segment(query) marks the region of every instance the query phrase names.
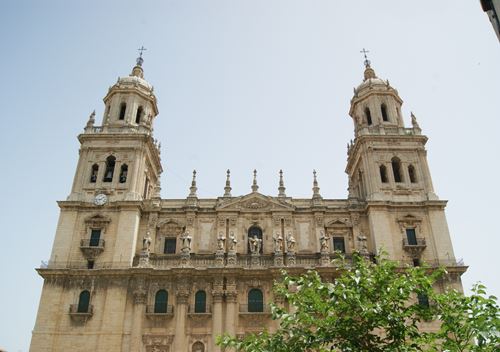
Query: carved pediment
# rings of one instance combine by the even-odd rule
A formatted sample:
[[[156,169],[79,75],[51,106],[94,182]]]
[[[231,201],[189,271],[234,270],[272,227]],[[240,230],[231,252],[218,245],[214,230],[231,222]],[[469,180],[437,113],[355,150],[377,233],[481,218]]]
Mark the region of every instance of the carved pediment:
[[[410,214],[407,215],[399,218],[398,217],[397,221],[400,227],[400,231],[404,232],[406,228],[417,228],[418,231],[420,231],[420,227],[422,220],[422,219],[417,217]]]
[[[108,225],[111,221],[110,218],[104,215],[100,214],[95,214],[95,215],[87,217],[85,220],[85,224],[90,228],[102,228],[105,232]]]
[[[244,196],[238,197],[234,199],[224,201],[223,199],[216,208],[216,210],[241,211],[267,211],[272,210],[277,211],[281,210],[286,211],[292,211],[296,208],[288,202],[282,200],[278,200],[272,197],[266,196],[256,192]]]
[[[352,227],[352,224],[349,218],[345,217],[346,218],[337,218],[330,221],[326,226],[328,228],[339,228]]]
[[[167,219],[157,224],[158,232],[161,235],[165,235],[178,236],[184,231],[185,225],[180,223],[181,222],[171,219]]]

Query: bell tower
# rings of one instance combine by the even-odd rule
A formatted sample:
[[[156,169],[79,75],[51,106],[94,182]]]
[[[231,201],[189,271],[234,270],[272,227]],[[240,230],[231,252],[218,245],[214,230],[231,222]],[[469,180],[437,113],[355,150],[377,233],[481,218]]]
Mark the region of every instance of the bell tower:
[[[91,114],[83,133],[77,136],[81,144],[79,160],[70,196],[69,201],[97,202],[110,201],[137,201],[159,197],[160,177],[162,170],[160,159],[160,146],[152,136],[154,118],[158,115],[158,110],[156,98],[153,92],[153,86],[144,79],[142,52],[129,76],[118,78],[117,82],[109,89],[104,99],[105,107],[101,126],[95,126],[95,112]]]
[[[346,170],[349,176],[349,197],[367,201],[372,200],[398,199],[403,200],[428,200],[437,199],[433,189],[432,182],[427,162],[425,146],[428,137],[422,135],[414,114],[411,115],[412,127],[405,127],[401,111],[402,101],[397,90],[390,85],[388,80],[378,78],[369,60],[365,59],[364,81],[354,91],[349,114],[353,118],[355,139],[348,146],[348,162]]]

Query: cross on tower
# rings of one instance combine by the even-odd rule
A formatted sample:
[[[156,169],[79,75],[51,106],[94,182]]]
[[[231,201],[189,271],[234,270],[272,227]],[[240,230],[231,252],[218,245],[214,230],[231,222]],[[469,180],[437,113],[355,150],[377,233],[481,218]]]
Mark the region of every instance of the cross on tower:
[[[148,49],[144,48],[144,46],[140,46],[142,47],[137,50],[140,52],[140,57],[142,58],[143,51],[147,50]]]
[[[140,46],[142,47],[137,50],[140,52],[140,56],[138,57],[136,61],[138,66],[142,66],[142,64],[144,60],[142,57],[143,53],[143,51],[147,50],[147,49],[143,47],[145,46]]]
[[[365,59],[364,62],[365,66],[368,67],[370,66],[370,61],[368,60],[367,53],[369,53],[369,51],[364,48],[363,49],[363,50],[359,52],[362,53],[363,53]]]

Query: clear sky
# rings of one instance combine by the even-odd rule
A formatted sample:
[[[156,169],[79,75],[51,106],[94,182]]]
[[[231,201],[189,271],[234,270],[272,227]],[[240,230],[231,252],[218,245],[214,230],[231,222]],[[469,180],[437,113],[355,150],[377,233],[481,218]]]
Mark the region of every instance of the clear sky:
[[[363,68],[361,50],[365,46],[378,76],[389,80],[402,96],[406,124],[412,110],[428,138],[428,157],[437,195],[448,200],[447,216],[455,251],[470,267],[463,279],[466,290],[476,281],[484,282],[492,294],[500,295],[498,214],[500,194],[498,184],[499,120],[500,45],[478,1],[462,0],[378,1],[286,0],[66,1],[41,1],[3,0],[0,5],[1,84],[2,136],[0,143],[0,183],[3,187],[0,217],[3,253],[0,257],[0,345],[10,352],[27,351],[43,282],[33,269],[49,257],[59,212],[56,202],[69,194],[78,156],[78,136],[94,108],[100,120],[103,110],[102,99],[117,77],[129,74],[141,45],[146,47],[144,67],[146,79],[154,85],[160,112],[155,125],[155,137],[162,142],[162,197],[167,198],[186,198],[192,170],[198,170],[199,197],[222,196],[227,167],[232,170],[233,196],[249,193],[253,168],[257,169],[261,193],[277,195],[278,169],[283,168],[288,196],[311,197],[312,169],[317,168],[321,191],[324,198],[347,198],[346,144],[353,136],[353,124],[348,114],[352,88],[362,81]]]

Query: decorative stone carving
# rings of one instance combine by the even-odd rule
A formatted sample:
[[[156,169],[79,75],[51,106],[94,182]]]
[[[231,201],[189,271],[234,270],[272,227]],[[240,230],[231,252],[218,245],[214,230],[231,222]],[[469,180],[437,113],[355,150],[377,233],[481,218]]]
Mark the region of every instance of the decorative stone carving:
[[[173,341],[174,335],[170,335],[148,334],[143,334],[143,343],[146,349],[146,352],[170,352],[171,345]]]
[[[330,237],[323,231],[321,231],[320,240],[320,249],[321,253],[327,253],[329,250],[329,243]]]
[[[224,252],[225,250],[225,246],[226,236],[225,238],[223,231],[219,232],[219,235],[217,239],[217,252]]]
[[[253,198],[255,199],[251,199],[242,203],[242,205],[244,208],[253,209],[261,209],[265,208],[269,206],[269,203],[263,200],[258,198]]]
[[[260,252],[262,244],[262,239],[261,239],[254,235],[254,236],[249,238],[249,245],[250,251],[252,255],[258,255]]]
[[[145,280],[141,278],[142,279],[138,279],[134,282],[133,291],[134,303],[137,304],[142,304],[146,303],[147,292],[145,288]]]
[[[286,249],[288,253],[292,253],[295,254],[296,248],[296,241],[294,237],[291,232],[289,232],[286,239]]]
[[[237,240],[233,232],[230,232],[229,239],[229,249],[230,253],[232,251],[234,252],[236,249]]]
[[[282,238],[281,234],[278,233],[273,237],[274,245],[274,252],[277,253],[282,253],[283,251],[283,236]]]

